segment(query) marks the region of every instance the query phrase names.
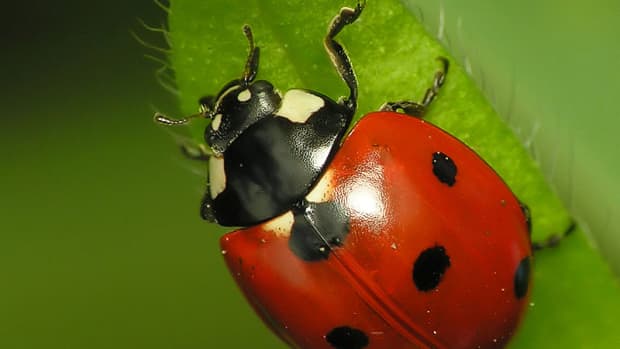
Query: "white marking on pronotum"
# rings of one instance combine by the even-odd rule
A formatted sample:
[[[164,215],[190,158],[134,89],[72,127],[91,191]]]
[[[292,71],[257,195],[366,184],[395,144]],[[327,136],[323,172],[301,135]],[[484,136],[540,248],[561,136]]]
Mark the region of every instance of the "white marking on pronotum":
[[[238,102],[245,102],[251,99],[251,91],[250,93],[249,89],[246,89],[242,91],[237,95]]]
[[[332,184],[333,174],[333,170],[327,170],[313,188],[306,196],[307,201],[316,203],[325,202],[329,200],[333,185]]]
[[[284,117],[294,122],[303,123],[318,110],[324,106],[324,100],[317,96],[309,93],[303,90],[293,89],[286,92],[283,98],[281,107],[276,113],[276,115]]]
[[[269,221],[263,224],[264,230],[272,233],[278,237],[286,237],[290,236],[292,228],[294,221],[294,216],[291,211],[287,211],[287,212],[281,215],[276,217]]]
[[[212,122],[211,123],[211,128],[215,131],[217,131],[219,128],[221,124],[222,116],[222,114],[218,114],[216,115],[215,115]]]
[[[219,157],[213,156],[209,158],[209,185],[211,198],[215,198],[225,189],[226,185],[226,177],[224,165],[224,157]]]

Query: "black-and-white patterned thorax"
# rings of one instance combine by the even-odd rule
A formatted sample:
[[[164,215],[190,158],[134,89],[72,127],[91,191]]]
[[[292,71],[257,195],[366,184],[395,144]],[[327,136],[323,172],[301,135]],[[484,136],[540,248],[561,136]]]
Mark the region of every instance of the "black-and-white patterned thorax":
[[[250,226],[277,216],[289,210],[308,193],[335,153],[353,116],[350,110],[318,92],[299,89],[288,90],[282,97],[268,81],[257,81],[247,87],[229,85],[222,90],[214,106],[211,126],[205,131],[205,139],[216,154],[209,159],[209,187],[202,204],[202,217],[225,226]]]

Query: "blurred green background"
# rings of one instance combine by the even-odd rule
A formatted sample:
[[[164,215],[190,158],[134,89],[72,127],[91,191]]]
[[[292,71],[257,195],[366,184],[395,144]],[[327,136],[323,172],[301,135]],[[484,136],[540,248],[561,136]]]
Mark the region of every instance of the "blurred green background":
[[[238,333],[230,324],[238,316],[252,316],[236,292],[220,259],[216,234],[205,234],[205,226],[197,214],[204,178],[193,173],[170,136],[152,122],[154,109],[175,110],[175,99],[157,84],[154,74],[159,65],[144,58],[144,53],[150,53],[131,36],[131,31],[161,46],[161,39],[143,30],[137,18],[158,26],[165,21],[165,13],[150,0],[118,1],[37,1],[3,3],[2,91],[1,159],[0,258],[0,348],[206,348]],[[256,321],[250,324],[261,330],[263,325]]]
[[[0,94],[3,115],[1,129],[0,225],[0,348],[271,348],[282,347],[253,315],[231,281],[220,258],[216,234],[209,234],[196,213],[204,181],[200,167],[181,158],[171,136],[150,121],[155,110],[177,114],[175,98],[158,84],[153,73],[160,66],[143,56],[152,52],[132,39],[131,31],[161,47],[161,37],[143,29],[137,19],[159,27],[165,22],[165,13],[150,0],[91,2],[38,0],[3,4],[4,26],[0,63],[3,89]],[[543,168],[580,222],[587,224],[608,257],[620,271],[619,207],[620,191],[616,133],[620,124],[615,94],[620,90],[620,74],[615,64],[620,61],[620,2],[605,0],[570,5],[556,0],[527,0],[508,4],[485,0],[463,2],[446,0],[444,18],[449,47],[472,62],[472,71],[500,110],[531,144]],[[427,26],[436,32],[440,16],[437,1],[423,0],[408,3],[420,8]]]

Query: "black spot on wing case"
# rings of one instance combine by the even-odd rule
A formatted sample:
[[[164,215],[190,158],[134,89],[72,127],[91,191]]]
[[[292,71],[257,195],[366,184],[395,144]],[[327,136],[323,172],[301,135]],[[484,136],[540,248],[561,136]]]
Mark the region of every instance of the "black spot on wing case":
[[[457,168],[454,162],[450,157],[445,154],[441,152],[435,152],[432,159],[433,173],[440,182],[452,187],[456,182]]]

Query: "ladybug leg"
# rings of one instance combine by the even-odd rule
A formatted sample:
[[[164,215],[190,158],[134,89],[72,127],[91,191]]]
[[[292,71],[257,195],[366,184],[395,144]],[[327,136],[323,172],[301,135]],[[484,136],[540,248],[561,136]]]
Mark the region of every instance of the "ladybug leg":
[[[200,160],[207,161],[212,154],[211,150],[209,149],[203,144],[198,145],[182,144],[180,147],[183,155],[187,158],[194,160]],[[204,117],[205,115],[204,108],[201,104],[201,110],[199,113],[191,115],[185,118],[177,119],[170,118],[162,114],[158,113],[154,114],[154,121],[159,124],[170,126],[183,125],[188,123],[192,119],[198,117]]]
[[[199,106],[199,111],[204,114],[209,116],[214,107],[215,101],[215,96],[211,95],[207,95],[209,96],[204,96],[200,98],[198,102]]]
[[[386,102],[380,109],[382,111],[394,111],[401,110],[406,114],[422,118],[426,110],[438,94],[440,89],[443,85],[449,69],[449,62],[447,58],[443,57],[438,57],[442,64],[442,69],[435,73],[435,75],[432,86],[426,90],[423,100],[419,103],[410,101]]]
[[[445,81],[445,78],[448,72],[449,68],[449,62],[447,58],[443,57],[438,57],[442,64],[442,69],[436,73],[433,81],[433,85],[425,91],[425,95],[421,104],[425,107],[426,109],[438,94],[439,90],[443,85]]]
[[[576,227],[576,223],[572,221],[568,228],[561,234],[553,234],[548,237],[543,241],[531,242],[531,246],[533,251],[537,251],[549,248],[558,246],[560,242],[574,231]],[[529,236],[531,237],[532,223],[532,219],[530,210],[528,206],[523,202],[519,202],[522,211],[524,215],[527,228]]]
[[[523,214],[525,218],[525,220],[527,227],[528,234],[531,238],[532,220],[531,213],[529,207],[524,203],[520,201],[519,200],[519,204]]]
[[[213,155],[211,151],[203,144],[195,145],[186,144],[182,144],[180,148],[183,155],[187,158],[192,160],[207,161]]]
[[[548,238],[541,242],[532,242],[532,247],[533,251],[537,251],[558,246],[561,241],[568,236],[576,229],[576,224],[573,220],[569,226],[563,233],[559,234],[551,234]]]
[[[206,191],[201,202],[200,209],[200,214],[203,219],[209,222],[216,223],[215,213],[212,206],[213,205],[213,201],[211,197],[209,184],[207,186]]]
[[[396,102],[386,102],[380,107],[380,111],[387,111],[398,112],[396,111],[401,110],[406,114],[411,116],[420,117],[424,114],[425,108],[423,105],[415,102],[407,101],[400,101]]]
[[[531,242],[531,246],[533,251],[537,251],[549,248],[558,246],[560,242],[574,231],[576,227],[576,223],[572,221],[568,228],[561,234],[553,234],[548,237],[543,241]],[[528,231],[529,236],[531,237],[532,224],[532,219],[530,210],[528,206],[523,202],[519,202],[522,211],[524,215]]]
[[[328,33],[324,40],[324,45],[329,57],[343,81],[346,83],[350,91],[349,97],[343,101],[345,107],[348,108],[353,115],[357,107],[358,85],[356,76],[349,58],[342,45],[335,40],[335,38],[345,26],[353,23],[360,15],[367,2],[363,1],[358,3],[354,9],[345,7],[340,10],[339,14],[335,16],[329,26]]]

